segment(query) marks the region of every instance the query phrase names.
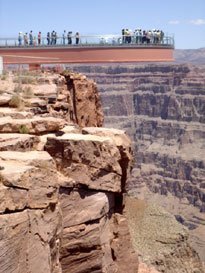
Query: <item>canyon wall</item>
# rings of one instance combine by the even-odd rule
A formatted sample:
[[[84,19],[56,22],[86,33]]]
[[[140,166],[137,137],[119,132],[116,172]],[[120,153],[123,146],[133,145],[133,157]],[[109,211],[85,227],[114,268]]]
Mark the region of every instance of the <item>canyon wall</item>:
[[[99,128],[103,121],[103,116],[96,86],[94,82],[79,74],[69,73],[62,75],[49,74],[35,75],[14,75],[10,74],[0,80],[0,192],[0,273],[54,273],[123,272],[138,273],[138,256],[132,246],[127,220],[123,213],[123,196],[125,192],[125,185],[132,166],[132,157],[131,142],[123,131],[111,129]]]
[[[135,152],[135,166],[128,186],[130,194],[162,206],[175,215],[176,219],[184,225],[189,228],[192,244],[200,255],[202,260],[205,261],[205,180],[205,66],[166,64],[154,64],[122,65],[115,64],[100,66],[72,66],[73,69],[84,73],[97,82],[101,95],[105,116],[105,126],[125,129],[132,139]]]
[[[155,273],[159,272],[170,273],[189,273],[204,272],[197,254],[190,246],[186,230],[169,214],[159,207],[150,209],[138,204],[138,200],[126,196],[127,189],[136,197],[143,193],[145,197],[152,192],[152,186],[147,185],[145,178],[149,176],[144,170],[150,170],[150,165],[144,160],[143,164],[140,160],[146,140],[140,139],[135,147],[135,156],[138,160],[133,170],[133,154],[130,141],[124,131],[110,128],[100,128],[103,123],[103,116],[96,84],[85,76],[67,71],[59,75],[47,73],[36,75],[16,75],[11,73],[0,79],[0,174],[1,178],[0,233],[0,273],[42,273],[73,273],[104,272]],[[122,69],[123,77],[114,78],[112,74],[119,74],[122,68],[109,68],[107,72],[98,66],[97,80],[101,79],[102,97],[105,113],[113,113],[105,118],[109,126],[125,128],[133,139],[137,140],[137,118],[134,110],[139,101],[137,97],[133,101],[137,80],[135,84],[126,67]],[[144,66],[137,71],[143,73],[141,85],[148,84],[144,79]],[[147,80],[153,77],[154,68],[149,68]],[[165,232],[170,222],[171,225],[169,236]],[[188,69],[184,66],[181,73],[188,74]],[[173,72],[166,68],[170,75],[171,84]],[[181,222],[185,221],[179,213],[178,218]],[[152,256],[147,250],[153,247]],[[114,85],[115,90],[107,92]],[[129,175],[132,169],[133,177]],[[161,194],[159,186],[157,193]],[[150,180],[153,185],[156,181]],[[196,118],[201,119],[199,114]],[[180,71],[180,66],[176,72]]]

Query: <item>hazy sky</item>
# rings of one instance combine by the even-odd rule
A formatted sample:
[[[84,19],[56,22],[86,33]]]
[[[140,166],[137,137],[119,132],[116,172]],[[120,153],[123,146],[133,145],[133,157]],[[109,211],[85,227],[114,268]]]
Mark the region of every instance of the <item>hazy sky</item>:
[[[44,36],[47,31],[55,30],[60,37],[64,29],[68,31],[71,30],[74,32],[78,31],[82,34],[120,34],[122,28],[128,28],[133,30],[137,28],[147,29],[161,29],[166,33],[174,35],[176,48],[180,48],[184,49],[205,47],[205,0],[0,0],[0,37],[16,37],[19,31],[28,32],[32,29],[35,34],[40,30]]]

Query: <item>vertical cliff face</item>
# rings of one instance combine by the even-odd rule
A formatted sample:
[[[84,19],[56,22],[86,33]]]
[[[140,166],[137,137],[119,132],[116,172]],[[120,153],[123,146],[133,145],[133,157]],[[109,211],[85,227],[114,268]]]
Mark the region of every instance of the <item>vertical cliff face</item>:
[[[116,132],[108,131],[101,129],[88,128],[83,130],[83,134],[65,134],[60,137],[49,137],[45,146],[45,150],[54,158],[57,168],[62,175],[59,191],[59,202],[62,213],[62,233],[60,253],[60,260],[62,267],[62,272],[116,272],[124,272],[129,262],[131,263],[130,272],[137,272],[138,267],[136,254],[132,250],[128,227],[126,219],[122,214],[122,202],[118,202],[120,196],[122,201],[122,176],[123,171],[119,163],[122,160],[118,146],[115,140],[115,133],[118,138],[125,137],[120,131]],[[130,158],[126,158],[129,163]]]
[[[85,75],[81,75],[64,71],[65,72],[61,74],[65,77],[65,84],[63,87],[63,91],[65,88],[67,95],[69,93],[70,117],[72,121],[82,127],[89,126],[94,126],[101,127],[103,124],[103,116],[101,104],[98,91],[97,86],[95,82],[90,80],[87,80]],[[62,91],[60,87],[58,91]]]
[[[146,65],[107,65],[99,67],[77,66],[72,68],[87,74],[97,82],[100,90],[104,109],[106,126],[113,126],[124,129],[129,133],[135,147],[135,166],[129,185],[130,193],[138,197],[163,206],[176,216],[177,220],[189,228],[191,236],[192,243],[200,254],[201,258],[205,261],[205,231],[204,227],[205,219],[204,209],[205,203],[204,187],[205,167],[205,151],[204,147],[205,131],[205,84],[204,80],[205,72],[204,66],[199,67],[184,65],[159,65],[150,64]]]
[[[15,83],[11,77],[0,82],[1,97],[0,102],[0,181],[0,273],[42,273],[119,272],[138,272],[138,257],[132,246],[127,221],[123,213],[123,195],[125,191],[125,184],[132,165],[132,154],[130,141],[123,131],[97,128],[102,125],[103,118],[95,84],[84,77],[73,73],[64,76],[46,74],[35,77],[36,84],[17,82],[18,94],[14,93]]]

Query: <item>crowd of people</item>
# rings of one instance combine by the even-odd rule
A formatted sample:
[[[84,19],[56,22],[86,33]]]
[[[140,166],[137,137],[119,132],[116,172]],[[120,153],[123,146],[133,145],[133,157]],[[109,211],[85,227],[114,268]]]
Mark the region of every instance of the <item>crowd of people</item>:
[[[59,44],[66,45],[66,44],[70,45],[74,43],[78,45],[80,41],[80,36],[79,32],[73,33],[72,31],[68,31],[64,30],[62,35],[58,36],[56,31],[48,32],[44,38],[40,30],[36,36],[34,35],[32,29],[29,33],[25,33],[19,32],[18,39],[18,45],[20,46],[53,45]],[[137,44],[158,44],[163,43],[164,35],[164,31],[155,29],[151,30],[143,30],[139,28],[134,31],[127,29],[122,29],[121,34],[116,41],[115,37],[112,41],[112,43],[124,44],[128,44],[132,43]],[[100,43],[102,44],[107,42],[105,38],[101,38]]]
[[[57,43],[57,39],[61,38],[62,40],[63,45],[68,44],[72,44],[73,37],[74,39],[75,37],[75,44],[79,44],[80,36],[79,32],[76,32],[74,36],[73,35],[72,31],[65,32],[67,31],[65,29],[62,35],[63,36],[58,37],[57,32],[53,30],[52,32],[47,32],[46,39],[46,43],[48,45],[56,45]],[[45,44],[43,41],[45,38],[42,38],[42,34],[40,30],[37,35],[37,36],[34,35],[32,29],[29,33],[29,35],[26,31],[25,33],[19,32],[18,37],[18,45],[21,46],[31,46],[42,45],[42,42]]]
[[[152,43],[153,44],[162,43],[162,42],[164,38],[164,32],[161,30],[154,29],[152,30],[143,30],[138,28],[133,32],[132,30],[126,29],[122,29],[122,43],[127,43],[146,44],[144,43],[148,44]]]

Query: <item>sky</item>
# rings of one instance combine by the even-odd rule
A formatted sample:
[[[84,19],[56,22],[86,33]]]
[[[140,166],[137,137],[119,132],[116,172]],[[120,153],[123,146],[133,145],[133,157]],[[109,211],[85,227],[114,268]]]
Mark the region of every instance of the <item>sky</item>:
[[[63,33],[63,30],[76,32],[80,32],[81,35],[102,34],[121,34],[121,28],[127,28],[133,30],[139,28],[147,30],[158,29],[163,30],[166,35],[174,35],[175,41],[175,48],[180,49],[195,49],[205,47],[205,0],[0,0],[0,38],[8,37],[12,38],[17,37],[19,31],[28,32],[32,31],[37,34],[40,30],[45,37],[48,31],[56,30],[59,36]]]

